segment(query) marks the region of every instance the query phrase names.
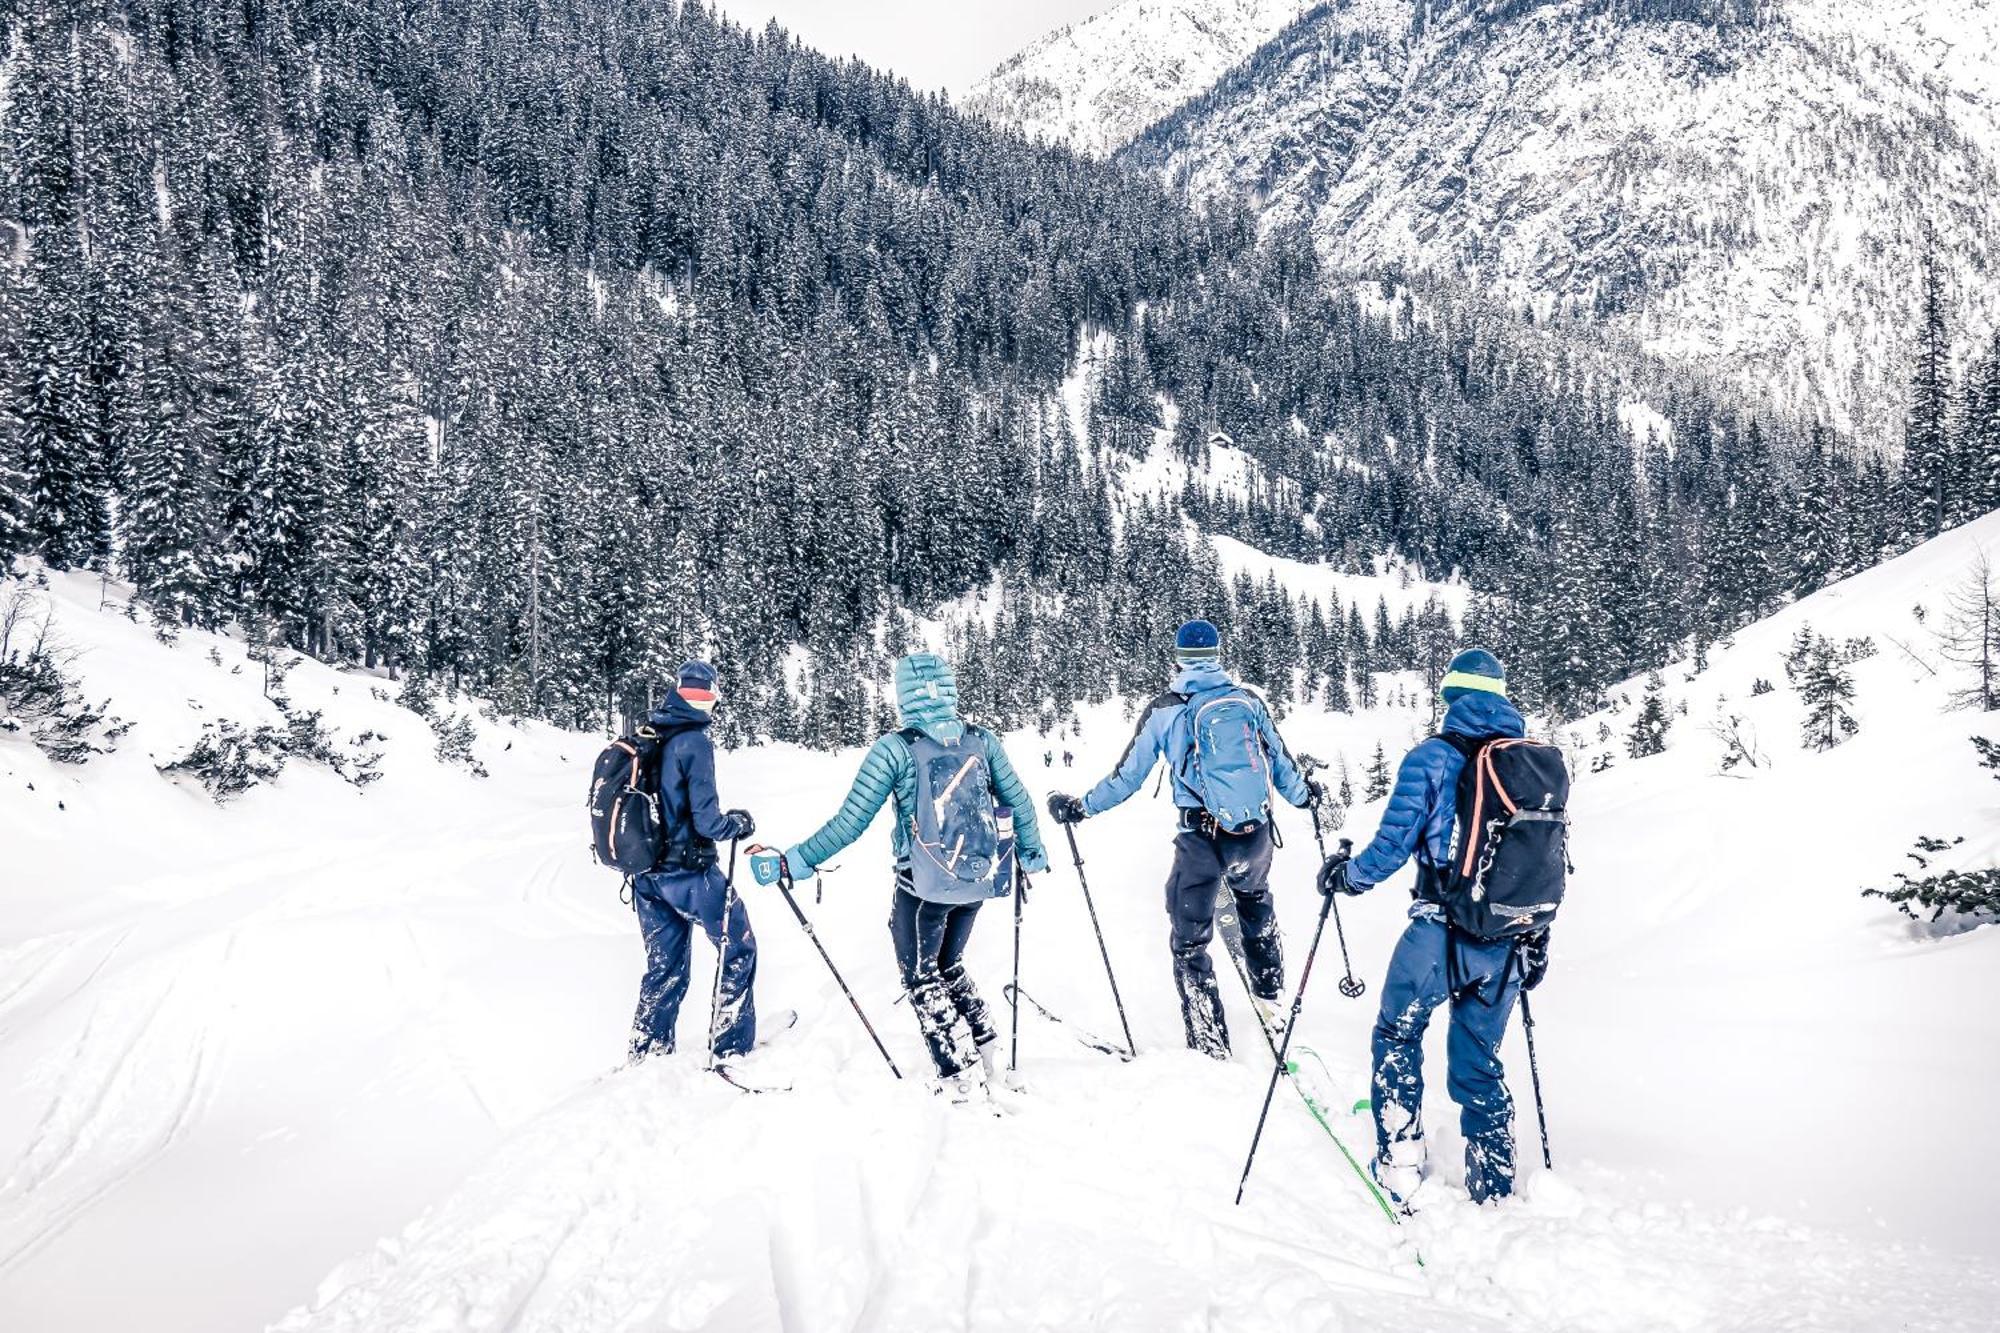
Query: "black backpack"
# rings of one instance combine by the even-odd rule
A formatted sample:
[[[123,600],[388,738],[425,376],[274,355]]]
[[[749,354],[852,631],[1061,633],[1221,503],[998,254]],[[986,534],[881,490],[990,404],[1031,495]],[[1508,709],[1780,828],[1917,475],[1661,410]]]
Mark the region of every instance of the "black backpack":
[[[1449,864],[1436,869],[1441,899],[1453,927],[1480,941],[1501,941],[1535,934],[1550,925],[1563,900],[1569,868],[1567,803],[1571,778],[1560,750],[1544,742],[1510,737],[1484,739],[1444,736],[1467,759],[1457,787],[1456,821]]]
[[[659,796],[659,762],[662,743],[658,736],[642,735],[618,739],[602,751],[595,764],[588,800],[592,829],[592,851],[598,862],[629,876],[651,873],[658,865],[667,844]]]

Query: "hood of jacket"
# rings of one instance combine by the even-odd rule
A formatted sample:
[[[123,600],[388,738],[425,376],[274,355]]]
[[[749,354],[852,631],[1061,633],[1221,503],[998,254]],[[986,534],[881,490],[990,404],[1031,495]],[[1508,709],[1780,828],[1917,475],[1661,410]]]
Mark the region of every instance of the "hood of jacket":
[[[693,725],[705,728],[713,719],[710,713],[696,707],[680,697],[678,693],[670,693],[649,715],[647,721],[656,730]]]
[[[917,729],[943,744],[953,744],[963,736],[965,728],[958,714],[958,694],[952,669],[943,659],[933,654],[921,653],[904,657],[897,662],[894,675],[901,726]]]
[[[1190,696],[1222,689],[1234,688],[1236,681],[1217,663],[1210,660],[1181,664],[1169,688],[1175,693]]]
[[[1443,733],[1477,738],[1491,736],[1520,737],[1525,735],[1525,722],[1516,707],[1502,695],[1479,691],[1464,693],[1449,706],[1442,727]]]

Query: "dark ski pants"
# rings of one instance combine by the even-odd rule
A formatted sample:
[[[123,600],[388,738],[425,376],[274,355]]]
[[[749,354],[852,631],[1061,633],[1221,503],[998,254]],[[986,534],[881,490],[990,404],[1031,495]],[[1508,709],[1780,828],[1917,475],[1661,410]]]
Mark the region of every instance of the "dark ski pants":
[[[1253,992],[1260,998],[1276,1001],[1283,989],[1283,958],[1275,911],[1267,880],[1275,847],[1269,823],[1247,835],[1184,830],[1175,838],[1173,867],[1165,890],[1171,925],[1170,946],[1189,1047],[1220,1059],[1228,1057],[1229,1039],[1210,949],[1219,892],[1226,887],[1233,898],[1243,934],[1245,959]]]
[[[910,891],[907,875],[899,875],[889,923],[900,971],[930,1057],[940,1076],[951,1077],[978,1060],[977,1048],[997,1039],[997,1030],[963,965],[963,955],[982,903],[947,904],[924,901]],[[970,1044],[961,1039],[958,1025],[962,1019],[969,1032]]]
[[[633,896],[649,960],[641,986],[631,1045],[632,1059],[674,1051],[677,1018],[691,981],[691,930],[697,923],[725,958],[718,1011],[713,1017],[712,1050],[719,1058],[745,1054],[755,1045],[756,1019],[753,990],[757,964],[756,943],[743,901],[728,892],[722,872],[714,868],[702,873],[659,873],[640,876],[635,881]]]
[[[1422,1141],[1423,1037],[1432,1015],[1440,1005],[1449,1004],[1450,1026],[1447,1048],[1448,1093],[1458,1106],[1466,1150],[1466,1185],[1474,1202],[1510,1195],[1514,1184],[1513,1104],[1499,1056],[1500,1046],[1521,988],[1511,942],[1482,943],[1451,930],[1441,921],[1419,918],[1411,921],[1391,958],[1373,1038],[1373,1099],[1379,1154],[1387,1158],[1391,1143]]]

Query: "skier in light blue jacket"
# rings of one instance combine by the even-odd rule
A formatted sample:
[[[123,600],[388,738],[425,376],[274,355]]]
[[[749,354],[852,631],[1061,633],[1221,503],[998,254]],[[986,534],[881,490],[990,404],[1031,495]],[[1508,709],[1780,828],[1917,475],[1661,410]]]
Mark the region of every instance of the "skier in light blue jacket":
[[[1057,793],[1048,807],[1058,823],[1073,823],[1104,813],[1139,792],[1160,759],[1167,761],[1178,825],[1174,861],[1166,889],[1172,958],[1189,1047],[1220,1059],[1229,1055],[1229,1038],[1210,953],[1218,891],[1226,884],[1236,904],[1252,991],[1259,1002],[1274,1003],[1283,990],[1283,952],[1268,880],[1275,842],[1269,811],[1270,788],[1296,807],[1309,807],[1317,792],[1295,764],[1260,697],[1242,687],[1222,668],[1219,631],[1205,619],[1183,624],[1176,637],[1177,672],[1168,689],[1147,707],[1117,768],[1081,799]],[[1250,765],[1257,769],[1255,807],[1229,819],[1208,807],[1197,765],[1196,716],[1207,706],[1233,696],[1242,700],[1250,734],[1241,738]]]
[[[938,1074],[940,1091],[964,1101],[976,1092],[976,1069],[990,1085],[997,1082],[997,1029],[964,967],[963,956],[982,901],[932,900],[912,864],[918,785],[916,751],[927,740],[949,746],[974,741],[985,765],[991,803],[1012,810],[1014,845],[1021,870],[1032,874],[1047,870],[1048,863],[1031,797],[1017,775],[997,737],[958,718],[956,683],[949,665],[933,654],[914,654],[898,661],[895,672],[901,730],[882,736],[869,751],[841,808],[820,830],[784,853],[786,870],[794,880],[808,878],[860,837],[892,796],[897,814],[891,837],[897,873],[890,925],[901,974],[923,1037]]]

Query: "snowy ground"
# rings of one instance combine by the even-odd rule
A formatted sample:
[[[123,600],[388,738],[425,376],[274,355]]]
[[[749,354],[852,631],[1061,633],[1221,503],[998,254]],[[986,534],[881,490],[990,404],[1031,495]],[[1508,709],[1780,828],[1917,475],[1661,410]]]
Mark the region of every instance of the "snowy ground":
[[[1521,1200],[1475,1211],[1456,1192],[1453,1121],[1438,1078],[1430,1118],[1446,1176],[1415,1223],[1393,1232],[1295,1101],[1280,1101],[1245,1205],[1229,1203],[1263,1082],[1238,1004],[1239,1063],[1218,1067],[1181,1051],[1160,900],[1169,816],[1146,800],[1084,826],[1080,839],[1142,1058],[1121,1066],[1024,1015],[1021,1059],[1034,1088],[1008,1119],[951,1110],[888,1074],[779,901],[748,889],[764,952],[760,1004],[799,1008],[802,1025],[759,1058],[794,1093],[748,1099],[705,1078],[694,1055],[618,1069],[641,950],[615,879],[589,862],[579,821],[592,739],[481,722],[482,782],[436,764],[425,724],[371,694],[373,681],[300,666],[289,693],[347,730],[387,733],[386,778],[363,794],[303,764],[223,811],[153,772],[210,717],[266,710],[239,647],[192,635],[170,650],[99,603],[95,582],[58,580],[52,596],[92,691],[137,725],[116,756],[55,772],[17,738],[0,736],[0,1085],[0,1329],[42,1330],[769,1329],[1926,1329],[1991,1327],[2000,1304],[2000,1173],[1982,1131],[2000,1120],[2000,931],[1927,940],[1858,888],[1886,881],[1916,833],[1973,834],[1967,856],[1993,855],[2000,800],[1964,743],[1978,719],[1939,711],[1940,687],[1885,637],[1924,646],[1911,606],[1936,601],[1980,541],[2000,549],[2000,519],[1991,519],[1743,635],[1692,682],[1669,670],[1669,697],[1691,702],[1668,754],[1583,780],[1577,797],[1577,876],[1538,1011],[1558,1173],[1527,1167]],[[886,941],[886,834],[878,828],[805,903],[907,1075],[924,1064]],[[1027,907],[1024,982],[1040,1000],[1108,1035],[1117,1025],[1066,852]],[[1875,633],[1884,651],[1859,666],[1861,735],[1826,757],[1803,754],[1778,659],[1800,618],[1837,637]],[[755,809],[772,840],[800,837],[833,809],[857,758],[771,750],[723,757],[724,796]],[[1328,969],[1313,989],[1302,1031],[1358,1097],[1372,1006],[1341,999]],[[1361,719],[1294,718],[1294,747],[1361,763],[1378,739],[1406,745],[1426,717],[1384,709]],[[1038,736],[1011,746],[1037,792],[1096,776],[1124,745],[1126,719],[1109,709],[1086,720],[1075,774],[1042,769]],[[1774,762],[1747,779],[1719,776],[1704,723],[1721,693],[1752,714]],[[1316,907],[1308,826],[1294,817],[1276,877],[1294,968]],[[1356,970],[1374,984],[1401,923],[1400,885],[1347,909]],[[1011,944],[1004,905],[975,940],[974,973],[997,1003]],[[1523,1052],[1511,1046],[1526,1163],[1534,1158]],[[706,1018],[697,994],[682,1029],[692,1041]]]

